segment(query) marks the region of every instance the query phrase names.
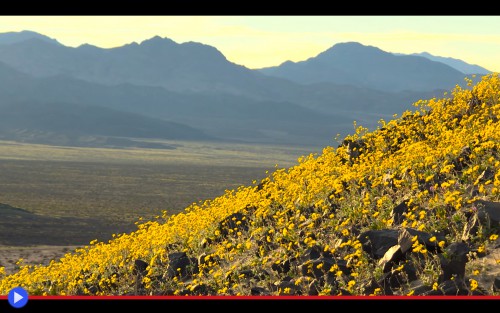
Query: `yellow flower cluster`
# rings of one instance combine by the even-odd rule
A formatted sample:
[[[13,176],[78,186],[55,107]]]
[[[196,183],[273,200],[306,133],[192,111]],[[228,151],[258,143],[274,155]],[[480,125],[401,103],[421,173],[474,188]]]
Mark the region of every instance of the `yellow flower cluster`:
[[[108,242],[96,242],[68,254],[47,266],[22,266],[13,275],[4,275],[0,267],[0,294],[7,294],[12,287],[22,286],[32,294],[48,295],[69,294],[123,295],[136,293],[139,284],[143,294],[162,294],[166,289],[180,295],[187,291],[194,292],[204,286],[212,290],[212,294],[248,295],[251,287],[262,287],[273,293],[293,294],[295,289],[310,285],[309,272],[322,271],[331,272],[343,290],[355,294],[363,293],[362,285],[376,272],[357,237],[361,230],[396,228],[391,210],[406,199],[409,209],[404,214],[404,226],[426,231],[452,229],[450,236],[461,236],[462,229],[457,226],[454,234],[454,219],[463,218],[462,209],[468,206],[472,187],[484,199],[499,201],[500,163],[497,151],[500,147],[500,77],[491,73],[470,89],[455,88],[450,97],[417,102],[415,112],[405,111],[401,117],[387,122],[381,120],[381,127],[371,133],[359,126],[354,134],[346,137],[345,142],[359,143],[354,149],[348,144],[324,148],[322,153],[299,158],[297,165],[287,169],[278,169],[256,185],[226,191],[223,196],[191,205],[182,213],[139,224],[136,232],[116,236]],[[193,270],[188,280],[179,276],[165,278],[169,262],[168,255],[174,252],[185,252],[189,257],[198,258],[198,270]],[[343,262],[348,271],[336,265],[317,263],[303,277],[294,262],[317,245],[322,251]],[[286,275],[277,269],[287,267],[297,278],[289,285],[273,289],[273,283]],[[139,258],[148,264],[145,275],[139,282],[134,263]],[[326,281],[317,291],[321,294],[329,294],[337,289]],[[415,239],[412,252],[422,255],[429,252]],[[487,169],[497,174],[487,180],[482,178]],[[242,219],[234,218],[223,226],[221,222],[241,212]],[[433,237],[433,241],[443,248],[447,244]],[[497,235],[487,236],[484,241],[498,239]],[[256,280],[259,275],[268,277]],[[382,291],[376,288],[373,295]]]

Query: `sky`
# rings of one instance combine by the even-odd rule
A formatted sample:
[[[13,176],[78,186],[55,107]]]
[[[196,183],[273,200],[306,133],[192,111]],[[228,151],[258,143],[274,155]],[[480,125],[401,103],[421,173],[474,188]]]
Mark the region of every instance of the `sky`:
[[[134,42],[139,43],[156,35],[169,38],[179,43],[194,41],[214,46],[225,55],[228,60],[252,69],[278,65],[287,60],[300,61],[313,57],[337,43],[353,41],[377,47],[388,52],[407,53],[429,52],[434,55],[457,58],[472,64],[477,64],[493,71],[500,72],[500,16],[0,16],[0,33],[27,30],[35,31],[56,39],[64,45],[74,47],[86,43],[105,48],[115,47]]]

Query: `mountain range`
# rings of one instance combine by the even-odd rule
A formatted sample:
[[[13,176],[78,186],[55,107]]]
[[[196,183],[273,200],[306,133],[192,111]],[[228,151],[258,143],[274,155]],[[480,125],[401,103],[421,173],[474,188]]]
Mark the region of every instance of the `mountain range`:
[[[327,82],[365,87],[389,92],[410,90],[417,91],[425,91],[435,89],[448,89],[465,77],[463,73],[441,62],[435,62],[423,57],[391,54],[375,47],[367,46],[354,42],[337,44],[316,56],[300,62],[287,61],[276,67],[264,68],[259,71],[265,74],[288,79],[301,84],[309,84]]]
[[[477,74],[484,75],[492,72],[485,68],[478,65],[472,64],[467,63],[459,59],[448,57],[435,56],[427,52],[423,52],[419,53],[414,53],[410,55],[417,56],[421,56],[433,61],[440,62],[450,66],[461,72],[465,74]]]
[[[57,144],[86,145],[89,137],[101,138],[95,142],[115,142],[118,137],[125,146],[149,138],[188,140],[215,140],[303,145],[331,145],[336,134],[345,135],[353,130],[353,121],[373,129],[381,118],[385,119],[411,108],[411,104],[419,99],[437,96],[463,82],[466,74],[449,65],[414,55],[400,56],[357,43],[339,43],[315,57],[301,62],[286,62],[276,67],[255,70],[230,62],[216,48],[196,42],[179,43],[157,36],[139,43],[132,43],[117,48],[105,49],[85,44],[75,48],[65,46],[56,40],[34,32],[0,33],[0,139]]]

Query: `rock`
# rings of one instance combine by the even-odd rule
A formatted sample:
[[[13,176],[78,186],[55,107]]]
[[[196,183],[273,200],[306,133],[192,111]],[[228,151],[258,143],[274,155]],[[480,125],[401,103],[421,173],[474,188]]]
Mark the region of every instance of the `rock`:
[[[452,162],[455,171],[460,172],[469,165],[470,159],[471,150],[469,146],[464,146],[461,150],[459,154]]]
[[[278,263],[273,263],[273,264],[270,268],[278,273],[287,273],[290,271],[291,267],[290,260],[285,260],[285,261]]]
[[[99,291],[100,293],[100,288],[96,287],[98,286],[92,285],[87,285],[86,287],[90,295],[96,295]],[[85,294],[84,294],[82,295],[87,295]]]
[[[393,219],[393,224],[395,225],[399,225],[403,222],[404,218],[404,216],[403,214],[408,212],[408,205],[407,207],[408,200],[406,200],[404,201],[392,209],[391,215]]]
[[[176,252],[168,255],[169,262],[168,267],[166,274],[165,273],[166,278],[172,279],[174,277],[178,277],[182,279],[190,278],[193,274],[198,273],[198,262],[196,258],[189,258],[185,252]]]
[[[238,272],[238,276],[243,275],[244,278],[251,278],[256,277],[255,273],[253,272],[255,271],[249,270],[242,270]]]
[[[316,208],[313,206],[308,206],[306,207],[300,207],[299,210],[303,216],[307,218],[307,219],[311,217],[312,214],[316,212]]]
[[[494,292],[500,292],[500,277],[496,277],[493,283],[493,286],[492,287]]]
[[[275,283],[275,288],[280,296],[293,295],[301,295],[302,293],[301,288],[293,283],[292,281],[288,281],[284,280]]]
[[[493,180],[495,175],[495,171],[488,167],[479,175],[477,179],[479,183],[483,183],[489,180]]]
[[[270,296],[271,294],[267,289],[260,287],[255,287],[251,288],[250,292],[252,296]]]
[[[321,257],[323,250],[321,247],[317,245],[307,249],[306,250],[299,258],[298,257],[299,261],[304,262],[311,260],[317,259]]]
[[[477,209],[478,217],[480,221],[483,225],[487,225],[487,227],[496,228],[500,228],[500,202],[495,202],[480,200],[478,200],[472,203]]]
[[[388,275],[386,273],[383,278],[378,281],[371,279],[369,282],[362,285],[363,293],[365,295],[370,295],[375,294],[375,289],[379,289],[381,290],[377,292],[377,295],[393,295],[393,293],[389,285],[386,281],[385,277]]]
[[[403,259],[404,255],[399,245],[395,245],[390,248],[389,249],[380,260],[379,259],[378,265],[383,268],[383,272],[386,273],[390,271],[394,263],[399,261]]]
[[[147,268],[149,265],[148,263],[142,260],[138,259],[134,261],[134,269],[133,271],[134,275],[138,275],[145,276],[147,273]]]
[[[423,285],[417,287],[413,289],[413,293],[412,295],[416,296],[423,295],[427,295],[427,293],[433,290],[432,287],[425,285],[421,284]]]
[[[399,230],[398,237],[398,245],[399,245],[402,252],[402,253],[406,253],[407,252],[412,248],[413,242],[412,240],[414,235],[409,232],[408,230],[403,228]],[[426,233],[422,233],[422,237],[424,234]],[[430,240],[430,239],[431,238],[427,239]]]
[[[398,244],[399,234],[402,230],[392,229],[386,229],[382,230],[370,230],[363,233],[358,236],[359,241],[362,243],[363,250],[377,260],[383,257],[390,248]],[[443,238],[439,238],[431,243],[430,239],[435,235],[410,228],[404,228],[412,237],[417,236],[419,242],[425,245],[427,250],[431,251],[436,251],[439,249],[437,244]],[[437,237],[441,235],[436,235]]]
[[[285,281],[289,282],[293,280],[294,279],[290,276],[286,276],[284,277],[280,280]]]
[[[219,223],[219,227],[218,228],[220,232],[222,237],[224,237],[231,233],[230,231],[231,229],[234,233],[240,231],[247,231],[248,229],[248,220],[245,215],[239,212],[232,214]]]
[[[468,260],[467,254],[471,251],[470,250],[467,244],[460,242],[456,242],[451,244],[445,249],[446,253],[446,257],[440,254],[441,263],[441,267],[443,271],[442,278],[440,278],[444,281],[450,280],[456,274],[460,279],[464,279],[465,271],[465,266]]]
[[[246,275],[243,277],[248,278],[252,278],[259,281],[260,280],[261,281],[269,279],[270,275],[266,270],[260,269],[256,269],[254,270],[242,270],[237,272],[237,276],[238,276],[242,274]]]
[[[469,290],[466,285],[462,279],[456,279],[452,280],[447,280],[443,282],[438,286],[437,290],[431,290],[424,294],[426,295],[441,295],[450,296],[463,295],[467,295],[469,294]]]
[[[400,261],[405,259],[405,254],[411,249],[412,245],[412,237],[410,233],[405,229],[400,229],[398,237],[398,244],[389,248],[381,259],[379,260],[378,265],[382,267],[384,273],[390,272],[392,265]]]
[[[462,233],[461,239],[463,242],[467,242],[470,238],[470,236],[476,234],[480,223],[478,215],[474,213],[469,217],[467,223],[465,223]]]
[[[314,280],[310,282],[308,286],[308,290],[307,295],[311,296],[315,296],[319,295],[319,291],[321,290],[320,284],[318,280],[314,279]]]
[[[330,285],[333,286],[338,287],[339,283],[337,279],[337,274],[333,272],[328,272],[326,275],[325,282]]]
[[[383,275],[383,279],[385,284],[387,285],[393,290],[397,289],[403,285],[412,283],[413,281],[417,280],[418,276],[417,275],[417,271],[415,267],[412,263],[404,263],[402,269],[398,270],[394,270]],[[383,284],[380,281],[379,284]]]
[[[389,229],[384,230],[370,230],[363,233],[359,235],[359,240],[362,244],[362,247],[365,252],[372,255],[373,258],[378,259],[382,258],[387,251],[393,246],[397,244],[398,233],[397,230]]]

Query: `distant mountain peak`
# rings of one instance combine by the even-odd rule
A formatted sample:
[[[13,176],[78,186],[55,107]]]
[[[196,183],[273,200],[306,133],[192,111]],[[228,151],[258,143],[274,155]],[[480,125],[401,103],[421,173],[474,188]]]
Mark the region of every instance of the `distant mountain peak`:
[[[342,42],[335,44],[330,48],[326,51],[330,50],[349,49],[369,49],[382,51],[382,50],[376,47],[368,45],[365,45],[361,43],[357,42]]]
[[[433,55],[429,53],[424,51],[425,52],[417,53],[417,55],[426,56],[433,56]]]
[[[369,46],[361,44],[360,42],[349,41],[347,42],[341,42],[333,45],[332,48],[347,47],[369,47]]]
[[[319,58],[325,57],[329,57],[332,55],[337,55],[339,54],[348,56],[352,54],[363,54],[361,55],[370,54],[386,54],[388,53],[376,47],[362,44],[358,42],[342,42],[334,45],[317,56]]]
[[[165,44],[172,45],[177,45],[177,43],[171,39],[170,39],[166,37],[161,37],[157,35],[155,36],[150,38],[142,41],[140,44],[141,46],[145,45],[149,45],[153,46],[158,45],[167,45]]]
[[[301,84],[330,83],[359,86],[389,92],[409,90],[420,91],[426,91],[451,88],[458,82],[463,81],[463,74],[449,65],[431,61],[421,56],[399,56],[382,50],[376,47],[362,44],[358,42],[344,42],[336,44],[314,57],[295,63],[284,63],[277,67],[266,68],[259,70],[264,74],[287,79]]]
[[[19,32],[10,32],[0,33],[0,44],[13,44],[29,40],[35,39],[54,44],[61,45],[57,40],[33,31],[24,30]]]

